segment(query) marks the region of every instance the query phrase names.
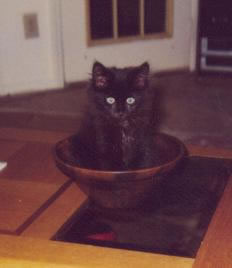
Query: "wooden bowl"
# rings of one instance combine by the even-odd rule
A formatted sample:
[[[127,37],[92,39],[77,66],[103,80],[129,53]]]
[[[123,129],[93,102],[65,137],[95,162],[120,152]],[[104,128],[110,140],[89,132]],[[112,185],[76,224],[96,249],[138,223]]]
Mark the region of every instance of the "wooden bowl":
[[[84,168],[78,165],[73,154],[72,136],[57,143],[54,150],[55,160],[58,168],[65,174],[76,181],[81,190],[87,194],[89,198],[97,204],[97,206],[104,208],[130,208],[135,207],[152,192],[154,188],[167,173],[173,169],[186,154],[186,149],[183,143],[176,138],[162,133],[157,133],[154,137],[155,147],[157,148],[156,153],[159,160],[153,167],[135,170],[111,171],[107,171]]]

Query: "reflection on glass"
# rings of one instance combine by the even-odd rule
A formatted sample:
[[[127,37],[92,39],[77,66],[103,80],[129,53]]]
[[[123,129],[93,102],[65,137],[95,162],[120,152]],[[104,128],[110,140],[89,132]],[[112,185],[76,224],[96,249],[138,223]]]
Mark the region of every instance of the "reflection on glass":
[[[149,34],[156,33],[165,32],[165,20],[166,0],[145,0],[144,9],[145,13],[144,20],[144,30],[145,34]]]
[[[90,20],[91,38],[94,39],[110,38],[113,37],[113,25],[112,16],[113,18],[112,9],[112,1],[110,0],[90,0]]]
[[[120,37],[123,36],[131,36],[139,34],[139,0],[118,0],[118,34]]]

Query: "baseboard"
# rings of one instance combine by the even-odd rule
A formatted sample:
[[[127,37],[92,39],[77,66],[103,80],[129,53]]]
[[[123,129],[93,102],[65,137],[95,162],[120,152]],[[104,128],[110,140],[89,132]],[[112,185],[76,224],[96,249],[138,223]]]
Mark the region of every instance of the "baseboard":
[[[15,83],[4,85],[0,85],[0,90],[1,88],[0,94],[1,96],[8,95],[12,95],[23,96],[33,94],[39,94],[55,90],[60,90],[64,89],[65,90],[80,89],[85,88],[88,86],[89,80],[85,80],[77,81],[72,82],[63,84],[63,82],[61,81],[57,81],[53,80],[47,81],[32,81],[28,83],[21,83],[13,84]],[[151,73],[151,77],[155,77],[153,76],[159,77],[190,73],[192,74],[195,72],[191,72],[187,67],[185,68],[178,68],[161,71],[153,72]]]
[[[56,80],[50,79],[52,80],[34,80],[25,82],[23,81],[17,81],[17,83],[13,83],[3,84],[0,85],[0,94],[1,96],[8,95],[17,95],[34,93],[51,90],[54,89],[63,88],[64,86],[63,82],[60,80]]]
[[[182,67],[180,68],[170,69],[154,72],[150,75],[155,76],[168,76],[180,74],[192,73],[189,68],[190,67]]]

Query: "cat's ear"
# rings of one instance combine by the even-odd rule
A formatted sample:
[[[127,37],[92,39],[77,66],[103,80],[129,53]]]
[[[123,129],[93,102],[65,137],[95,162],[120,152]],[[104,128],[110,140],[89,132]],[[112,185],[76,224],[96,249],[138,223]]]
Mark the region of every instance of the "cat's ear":
[[[94,88],[99,89],[104,89],[108,87],[109,81],[109,76],[107,72],[107,68],[102,64],[98,62],[95,62],[92,69],[92,81]]]
[[[143,64],[136,68],[134,76],[134,87],[137,89],[142,89],[146,88],[148,84],[149,69],[149,64],[146,62],[143,63]]]

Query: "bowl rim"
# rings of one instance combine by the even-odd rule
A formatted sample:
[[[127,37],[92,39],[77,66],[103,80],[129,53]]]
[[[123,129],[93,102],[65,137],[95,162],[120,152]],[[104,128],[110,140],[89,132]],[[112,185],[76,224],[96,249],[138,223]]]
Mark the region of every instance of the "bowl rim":
[[[57,142],[53,148],[53,154],[56,161],[57,162],[63,166],[64,166],[77,169],[81,172],[88,172],[89,175],[99,173],[103,176],[112,175],[123,175],[128,174],[126,175],[139,174],[147,173],[145,174],[153,173],[154,170],[157,170],[156,174],[159,174],[167,170],[167,167],[172,167],[176,164],[187,154],[187,150],[183,142],[177,138],[171,135],[164,133],[157,133],[154,135],[157,135],[165,137],[174,142],[179,146],[179,152],[175,158],[161,165],[147,168],[127,170],[101,170],[82,167],[73,164],[69,162],[65,162],[57,155],[58,148],[62,143],[66,142],[71,139],[74,135],[69,136],[64,139]]]

